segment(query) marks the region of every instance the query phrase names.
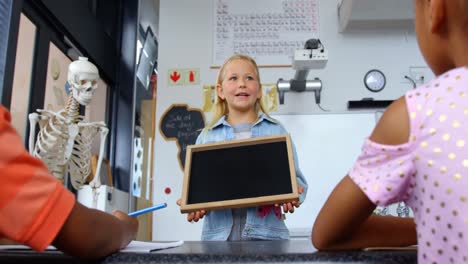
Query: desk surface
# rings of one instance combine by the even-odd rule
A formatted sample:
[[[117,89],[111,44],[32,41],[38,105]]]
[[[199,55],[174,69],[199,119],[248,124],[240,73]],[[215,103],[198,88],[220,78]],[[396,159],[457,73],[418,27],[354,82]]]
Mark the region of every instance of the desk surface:
[[[139,263],[145,264],[158,263],[270,263],[383,263],[417,263],[417,251],[374,251],[370,252],[356,251],[332,252],[317,252],[308,240],[292,240],[290,241],[249,241],[227,242],[209,242],[187,241],[180,247],[142,254],[132,253],[118,253],[97,262],[88,262],[75,259],[55,251],[39,253],[28,251],[0,251],[0,263],[4,264],[15,263],[108,263],[116,264]]]

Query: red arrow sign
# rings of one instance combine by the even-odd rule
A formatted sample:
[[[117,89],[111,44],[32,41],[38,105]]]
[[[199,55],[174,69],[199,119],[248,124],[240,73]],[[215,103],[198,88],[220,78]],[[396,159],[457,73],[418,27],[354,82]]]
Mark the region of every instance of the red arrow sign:
[[[190,71],[189,76],[189,82],[194,82],[195,81],[195,77],[193,71]]]
[[[178,74],[178,72],[174,71],[170,76],[170,77],[173,82],[177,82],[180,78],[181,76],[182,75]]]

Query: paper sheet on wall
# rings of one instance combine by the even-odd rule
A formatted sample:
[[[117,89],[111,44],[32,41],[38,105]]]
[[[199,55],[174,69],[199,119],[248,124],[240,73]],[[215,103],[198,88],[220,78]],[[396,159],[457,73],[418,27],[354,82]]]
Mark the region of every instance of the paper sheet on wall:
[[[294,50],[304,47],[304,43],[309,39],[318,37],[319,27],[319,9],[318,0],[214,0],[213,31],[213,65],[220,66],[230,56],[235,52],[249,55],[255,59],[258,65],[291,65]]]
[[[120,252],[124,252],[129,253],[129,252],[138,253],[147,253],[152,252],[158,250],[166,249],[176,247],[183,245],[184,241],[166,242],[146,242],[133,240],[126,248],[120,250]],[[23,245],[0,245],[0,250],[31,250],[31,248],[27,246]],[[58,250],[53,246],[49,246],[45,249],[48,251]]]

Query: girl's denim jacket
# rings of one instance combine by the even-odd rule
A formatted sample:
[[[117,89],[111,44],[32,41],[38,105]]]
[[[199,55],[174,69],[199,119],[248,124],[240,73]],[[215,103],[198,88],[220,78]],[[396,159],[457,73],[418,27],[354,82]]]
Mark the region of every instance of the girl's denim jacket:
[[[242,233],[242,237],[267,240],[274,240],[289,239],[289,232],[283,220],[279,220],[272,209],[268,215],[261,217],[258,215],[256,207],[247,208],[247,214],[245,227]],[[208,211],[204,218],[202,234],[202,240],[220,240],[225,241],[229,237],[233,223],[232,213],[231,209]],[[211,129],[204,129],[196,140],[196,144],[200,144],[233,140],[235,138],[233,129],[223,116]],[[252,137],[287,134],[285,128],[277,121],[261,113],[258,120],[252,127]],[[306,196],[308,185],[298,165],[297,156],[294,144],[293,147],[294,160],[297,178],[297,184],[303,186],[304,190],[300,196],[299,202],[302,203]]]

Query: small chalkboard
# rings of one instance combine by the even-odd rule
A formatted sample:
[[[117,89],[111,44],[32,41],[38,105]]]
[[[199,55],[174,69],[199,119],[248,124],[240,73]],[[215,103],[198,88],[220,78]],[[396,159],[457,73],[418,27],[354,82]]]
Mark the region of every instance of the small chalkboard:
[[[167,140],[172,140],[176,141],[179,150],[178,155],[178,159],[183,171],[185,164],[186,149],[188,145],[195,144],[197,138],[201,131],[205,126],[204,116],[201,110],[189,108],[186,104],[174,104],[162,115],[160,123],[160,130],[163,136]]]
[[[197,145],[187,147],[187,154],[181,205],[181,212],[185,213],[200,210],[213,210],[227,208],[237,208],[281,203],[298,200],[299,196],[297,189],[296,175],[292,153],[291,141],[289,135],[272,136]]]

